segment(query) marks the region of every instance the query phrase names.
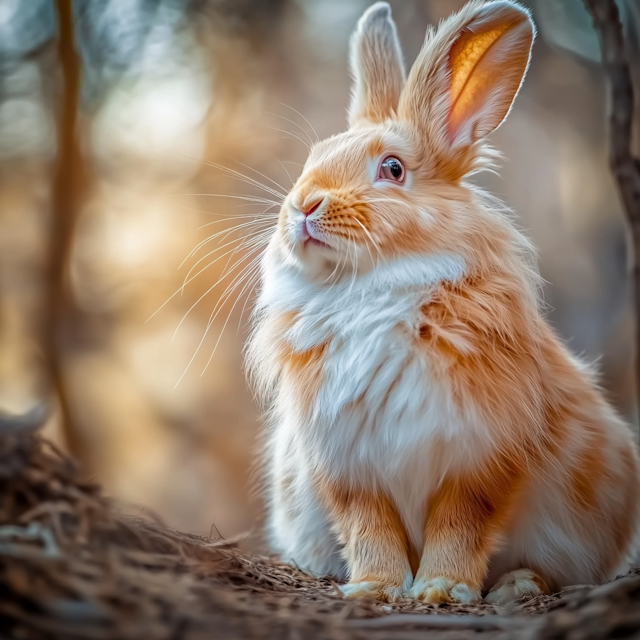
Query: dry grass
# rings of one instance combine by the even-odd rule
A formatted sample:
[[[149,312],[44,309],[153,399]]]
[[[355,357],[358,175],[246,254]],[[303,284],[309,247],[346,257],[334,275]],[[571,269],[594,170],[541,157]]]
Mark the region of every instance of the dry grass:
[[[0,432],[0,631],[14,638],[35,639],[86,640],[185,640],[241,638],[342,639],[472,638],[479,633],[485,638],[640,638],[640,575],[635,573],[598,588],[579,586],[558,596],[536,598],[504,610],[489,605],[444,607],[439,608],[408,601],[389,606],[374,602],[343,600],[330,580],[316,580],[288,565],[240,551],[232,541],[206,539],[174,531],[155,522],[121,515],[96,485],[78,482],[75,464],[55,450],[35,433]]]

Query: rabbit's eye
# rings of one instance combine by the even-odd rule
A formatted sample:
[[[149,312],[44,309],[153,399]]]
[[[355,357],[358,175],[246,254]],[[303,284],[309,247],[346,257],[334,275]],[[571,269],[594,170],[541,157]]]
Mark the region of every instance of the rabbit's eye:
[[[383,160],[380,166],[377,179],[391,181],[402,184],[404,182],[405,172],[403,165],[396,157],[390,156]]]

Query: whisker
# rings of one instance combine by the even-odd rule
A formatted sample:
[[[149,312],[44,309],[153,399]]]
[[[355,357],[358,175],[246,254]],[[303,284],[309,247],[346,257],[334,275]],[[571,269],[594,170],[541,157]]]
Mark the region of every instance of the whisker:
[[[303,128],[300,124],[291,119],[281,115],[269,112],[265,112],[268,114],[282,119],[296,126],[307,139],[310,144],[313,145],[314,141],[310,136],[307,130]]]
[[[245,239],[243,241],[236,249],[246,249],[245,258],[252,254],[256,250],[261,248],[268,243],[272,235],[272,231],[269,229]]]
[[[200,274],[211,266],[220,259],[233,252],[233,249],[231,249],[227,252],[226,252],[211,262],[205,267],[202,269],[190,279],[187,281],[168,298],[144,323],[148,322],[156,316],[172,299],[183,292],[186,285],[193,281]],[[212,288],[216,286],[214,284]]]
[[[223,234],[229,234],[237,230],[237,229],[252,225],[259,225],[260,230],[265,225],[273,226],[274,219],[269,220],[250,220],[239,225],[235,225],[229,229],[225,229],[210,236],[209,236],[201,241],[192,249],[181,263],[178,268],[181,268],[188,259],[194,255],[205,245]]]
[[[251,295],[246,295],[245,301],[241,310],[237,329],[236,332],[237,334],[242,324],[242,320],[247,304],[251,298]],[[259,276],[261,265],[261,261],[258,266],[258,270],[256,271],[256,275]],[[254,288],[258,281],[259,281],[259,277],[253,284]],[[244,292],[244,287],[239,295],[241,296]],[[245,287],[246,289],[246,284]]]
[[[203,256],[191,267],[185,278],[185,282],[183,283],[182,290],[190,282],[193,280],[188,277],[202,261],[206,260],[209,256],[213,255],[222,249],[238,242],[241,243],[234,250],[242,248],[244,243],[253,238],[259,236],[258,231],[262,233],[266,230],[258,230],[255,234],[241,238],[236,238],[214,249]],[[229,251],[207,265],[204,270],[216,262],[220,258],[233,251]],[[199,271],[196,276],[203,272]]]
[[[203,243],[208,242],[222,235],[228,235],[236,231],[249,227],[260,225],[261,227],[265,225],[272,225],[276,218],[266,219],[259,219],[251,218],[251,219],[221,230],[209,236],[204,240],[200,242]],[[200,229],[222,221],[217,221],[214,223],[209,223],[197,228]]]
[[[283,200],[286,196],[286,195],[242,173],[219,164],[209,161],[202,161],[206,166],[210,166],[226,172],[233,177],[265,191]]]
[[[206,223],[196,228],[199,230],[207,226],[240,219],[252,218],[257,219],[265,218],[273,219],[277,218],[280,212],[269,212],[268,208],[258,212],[242,213],[232,213],[234,214],[212,212],[195,208],[185,207],[188,210],[197,213],[203,213],[209,215],[221,216],[221,219]],[[254,206],[252,203],[247,205],[237,205],[237,207],[250,206]]]
[[[311,146],[307,141],[296,134],[292,132],[282,129],[274,127],[269,127],[271,130],[280,132],[289,135],[297,140],[303,144],[308,151],[311,151]]]
[[[298,111],[294,108],[284,103],[280,102],[281,105],[291,110],[301,117],[309,126],[314,134],[316,138],[316,141],[319,141],[319,137],[315,129],[308,119],[300,112]]]
[[[361,226],[363,230],[370,240],[375,249],[379,252],[381,259],[382,255],[380,249],[373,239],[373,238],[369,232],[366,228],[360,221],[356,216],[352,216],[355,221]],[[371,253],[369,249],[369,245],[366,241],[364,246],[366,246],[372,261],[372,264],[375,265],[375,262]]]
[[[227,243],[226,244],[211,251],[205,256],[203,258],[216,253],[217,251],[225,246],[228,246],[236,242],[240,243],[236,246],[236,250],[242,249],[248,247],[257,238],[261,238],[269,236],[272,234],[272,230],[271,225],[265,228],[263,227],[258,228],[255,232],[235,239]],[[227,255],[228,252],[222,255]],[[203,259],[201,258],[199,262]]]
[[[206,364],[200,376],[204,375],[205,372],[212,360],[229,321],[233,313],[233,311],[241,298],[242,291],[237,297],[231,308],[227,318],[224,323],[217,340]],[[259,263],[254,269],[254,271],[259,269]]]
[[[273,179],[257,170],[256,169],[242,163],[243,162],[238,162],[238,164],[255,173],[268,180],[272,183],[276,185],[279,189],[286,191],[286,188],[281,185]]]
[[[353,285],[355,284],[357,268],[357,249],[351,238],[351,232],[347,229],[349,238],[349,245],[353,244],[354,250],[354,256],[351,283],[347,292],[346,296],[348,297],[352,294]]]
[[[172,339],[174,339],[177,333],[186,319],[196,306],[217,286],[237,268],[242,261],[243,260],[238,260],[230,269],[226,270],[224,274],[219,278],[217,282],[213,284],[210,288],[197,299],[186,312],[176,328],[173,334]],[[263,243],[266,244],[266,239]]]
[[[279,159],[278,161],[279,163],[287,175],[288,177],[291,182],[292,188],[295,184],[295,183],[289,172],[286,168],[284,164]]]
[[[245,279],[250,271],[259,266],[262,255],[258,254],[241,270],[227,286],[215,306],[210,315],[207,325],[207,329],[211,326],[221,309],[234,291]]]
[[[242,243],[247,241],[247,238],[238,238],[224,246],[228,246],[236,242],[241,242],[237,247],[230,249],[213,260],[195,274],[189,279],[184,281],[182,286],[178,289],[144,322],[148,322],[156,316],[171,300],[184,291],[184,288],[202,273],[218,261],[228,255],[233,253],[242,247]],[[266,238],[271,235],[271,230],[268,229],[263,236],[255,235],[259,238]],[[206,296],[220,281],[225,276],[222,276],[202,297]]]
[[[331,287],[332,287],[340,281],[342,280],[342,278],[343,274],[348,262],[350,253],[350,245],[348,242],[347,247],[346,255],[342,264],[340,271]]]
[[[255,263],[252,267],[250,271],[246,273],[242,280],[246,282],[238,295],[239,300],[242,297],[249,286],[253,286],[257,283],[258,279],[253,279],[258,276],[262,267],[262,254],[259,254],[256,259]],[[241,312],[240,321],[246,305],[251,296],[247,296]],[[239,323],[238,330],[240,325]]]
[[[236,247],[225,254],[231,253],[229,260],[233,257],[234,253],[240,249],[244,249],[247,250],[247,254],[240,258],[232,267],[228,268],[228,262],[223,271],[223,272],[216,284],[218,284],[234,271],[242,262],[244,258],[246,258],[256,250],[267,244],[272,234],[271,229],[267,230],[247,238],[243,238],[241,243]],[[217,260],[224,256],[220,256]],[[207,265],[206,269],[211,265]]]
[[[261,263],[262,254],[260,253],[251,260],[248,265],[245,265],[232,281],[221,295],[210,315],[205,332],[205,336],[226,302],[238,286],[259,268]],[[260,245],[254,248],[259,249]],[[238,295],[241,296],[242,292]],[[232,311],[235,306],[235,302]]]
[[[365,237],[365,246],[370,257],[372,266],[374,266],[377,264],[376,263],[371,252],[369,245],[369,243]]]
[[[180,196],[214,197],[222,197],[232,199],[237,199],[264,204],[280,205],[280,202],[274,200],[270,200],[259,196],[250,196],[235,194],[200,193],[182,193],[173,195]]]
[[[239,218],[243,219],[248,218],[259,223],[268,221],[275,221],[278,217],[278,213],[272,213],[263,215],[259,213],[253,213],[249,214],[240,214],[202,224],[196,229],[199,230],[214,225],[235,220]],[[236,229],[236,226],[232,227]]]
[[[347,250],[344,262],[339,274],[339,280],[341,280],[348,263],[350,255],[350,245],[348,242],[347,246]]]
[[[187,207],[183,207],[188,210],[197,213],[203,213],[209,215],[219,216],[222,218],[201,225],[197,228],[198,230],[211,225],[242,219],[250,218],[260,221],[268,219],[273,220],[277,219],[279,215],[279,212],[268,211],[272,207],[268,207],[262,211],[246,213],[232,213],[234,214],[212,212],[195,208]],[[245,205],[236,205],[237,208],[245,206],[255,206],[252,204]]]

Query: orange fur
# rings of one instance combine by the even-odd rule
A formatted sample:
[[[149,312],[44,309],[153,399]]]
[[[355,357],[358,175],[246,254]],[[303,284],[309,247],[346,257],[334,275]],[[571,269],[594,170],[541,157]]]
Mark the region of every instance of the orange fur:
[[[339,541],[344,545],[345,555],[350,571],[350,581],[361,583],[375,583],[371,594],[387,600],[389,587],[393,590],[402,588],[411,572],[409,543],[406,532],[395,505],[383,492],[345,486],[331,481],[319,480],[319,490],[330,512]]]
[[[300,393],[302,398],[308,399],[307,410],[311,405],[311,401],[316,395],[322,382],[322,371],[326,344],[320,344],[304,351],[297,351],[291,348],[287,341],[283,339],[283,335],[295,320],[297,314],[293,312],[284,312],[274,318],[270,329],[272,333],[273,347],[276,351],[275,357],[284,378],[295,381],[296,390]]]
[[[518,456],[512,453],[491,461],[482,468],[474,470],[473,474],[446,478],[435,493],[429,497],[427,506],[423,556],[415,580],[429,580],[440,577],[468,585],[472,589],[480,591],[485,579],[490,556],[497,548],[509,526],[513,503],[522,487],[525,471],[519,463]]]
[[[320,345],[302,352],[297,352],[290,349],[283,349],[281,356],[283,360],[282,363],[283,370],[286,376],[297,380],[297,385],[301,390],[305,392],[305,397],[312,397],[316,394],[321,382],[323,358],[323,354],[325,349],[325,345]]]
[[[628,428],[609,406],[589,369],[569,353],[541,313],[538,276],[531,246],[515,228],[505,207],[463,179],[496,158],[485,138],[508,114],[527,66],[534,30],[526,10],[512,2],[472,3],[431,32],[406,81],[388,5],[379,2],[365,13],[351,42],[354,84],[349,130],[314,145],[299,181],[286,201],[265,261],[266,294],[261,298],[248,358],[262,394],[272,399],[273,439],[269,449],[273,548],[318,575],[348,575],[347,596],[371,595],[389,600],[405,595],[435,602],[471,602],[506,573],[489,595],[492,599],[557,590],[571,581],[593,582],[611,577],[629,553],[640,511],[639,459]],[[384,156],[398,157],[406,171],[406,182],[381,180],[376,172]],[[306,245],[299,229],[310,223],[318,238]],[[329,557],[342,544],[348,571]],[[319,209],[304,214],[316,202]]]
[[[455,529],[456,500],[451,497],[467,493],[467,510],[462,517],[469,528],[479,521],[473,505],[485,516],[483,509],[518,511],[527,505],[512,504],[516,482],[531,471],[544,472],[551,464],[565,465],[567,476],[566,489],[570,503],[580,515],[580,535],[589,540],[595,522],[610,509],[601,496],[603,485],[619,491],[628,483],[628,510],[616,508],[611,514],[618,524],[609,549],[602,549],[599,572],[606,576],[621,562],[621,554],[629,545],[637,512],[638,490],[638,468],[633,449],[626,449],[623,469],[607,467],[602,455],[611,445],[606,426],[591,417],[601,414],[603,402],[590,380],[571,363],[555,335],[533,310],[522,306],[516,287],[509,291],[509,276],[498,272],[492,276],[493,282],[475,277],[455,285],[444,283],[423,310],[424,322],[420,328],[420,341],[429,351],[429,359],[437,373],[452,383],[455,399],[462,411],[468,406],[483,413],[490,428],[487,437],[503,443],[502,460],[491,459],[488,468],[475,469],[474,476],[482,490],[457,477],[454,492],[446,482],[437,501],[451,499],[452,514],[445,510],[441,517]],[[491,534],[486,533],[483,544],[476,543],[474,555],[458,561],[469,568],[466,582],[471,585],[479,584],[476,562],[482,563],[486,572],[486,548],[490,548]],[[563,443],[580,440],[580,449],[571,461],[564,459]],[[491,491],[484,486],[488,479],[496,483]],[[487,491],[498,501],[494,504],[487,496]],[[524,492],[520,499],[529,499]],[[427,537],[426,550],[431,545]]]
[[[371,8],[361,22],[351,41],[351,59],[354,78],[352,102],[349,113],[349,120],[354,125],[363,120],[371,122],[383,122],[394,115],[404,83],[404,68],[401,51],[397,43],[396,27],[391,20],[390,9],[386,3],[379,3]]]
[[[581,465],[569,470],[570,480],[568,486],[568,490],[572,502],[576,508],[586,511],[594,511],[598,509],[599,503],[597,492],[598,485],[602,482],[605,470],[599,454],[605,446],[605,440],[601,434],[594,433],[589,439],[585,450],[581,457]]]

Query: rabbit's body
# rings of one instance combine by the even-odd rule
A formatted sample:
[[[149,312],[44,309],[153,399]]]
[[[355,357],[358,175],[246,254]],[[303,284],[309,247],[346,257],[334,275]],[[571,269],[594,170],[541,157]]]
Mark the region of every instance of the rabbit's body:
[[[344,577],[343,560],[339,554],[327,557],[325,545],[336,548],[335,536],[330,532],[317,533],[317,519],[326,520],[314,478],[309,470],[337,481],[366,486],[379,486],[392,495],[416,546],[422,538],[425,498],[434,482],[436,465],[425,455],[435,437],[460,437],[461,417],[451,422],[451,404],[437,382],[429,377],[426,358],[416,352],[412,333],[419,324],[420,306],[442,275],[461,276],[463,267],[460,260],[452,257],[419,264],[403,261],[381,270],[404,284],[396,290],[383,273],[318,291],[305,287],[309,300],[299,307],[294,274],[276,273],[269,280],[280,285],[280,277],[293,285],[291,300],[281,294],[287,285],[275,287],[277,311],[264,322],[253,346],[277,347],[276,361],[269,364],[271,369],[284,366],[281,390],[290,397],[273,416],[273,431],[269,462],[271,515],[269,529],[274,549],[316,574],[324,574],[328,558],[332,559],[328,573]],[[312,382],[294,366],[291,352],[299,355],[306,370],[317,366],[324,373]],[[302,557],[296,550],[311,543],[310,552]],[[295,344],[283,337],[283,331],[298,336]],[[466,453],[470,461],[477,453],[471,444]],[[455,459],[456,466],[464,461],[462,451]],[[317,501],[318,511],[308,508]],[[345,295],[352,302],[345,306]],[[380,274],[381,282],[372,282]],[[300,516],[291,520],[291,512]],[[416,383],[423,388],[416,393]]]
[[[478,283],[465,293],[468,276],[463,258],[452,254],[418,260],[400,259],[366,275],[331,286],[311,284],[267,254],[264,288],[259,305],[265,311],[253,342],[254,355],[268,371],[262,379],[276,375],[279,397],[274,409],[267,460],[270,514],[268,528],[272,549],[313,574],[346,577],[346,567],[322,497],[324,482],[388,497],[397,511],[409,544],[416,553],[423,547],[429,502],[451,477],[470,478],[472,485],[484,475],[510,488],[489,487],[491,504],[479,505],[500,513],[501,522],[486,545],[493,562],[492,578],[522,567],[533,567],[553,586],[597,582],[613,575],[622,562],[637,514],[637,468],[628,429],[596,392],[591,374],[563,348],[531,302],[535,295],[535,282],[525,259],[520,274],[496,273],[494,286],[477,295]],[[526,242],[510,229],[513,254],[526,255]],[[412,574],[408,574],[405,589],[412,584]],[[475,310],[468,300],[478,296]]]
[[[358,89],[352,130],[317,144],[287,204],[264,259],[262,287],[248,356],[260,392],[272,403],[266,456],[269,540],[274,551],[312,573],[351,579],[343,589],[348,596],[369,594],[388,599],[408,595],[433,602],[473,601],[504,573],[515,572],[492,596],[496,600],[579,582],[596,582],[611,576],[626,558],[636,526],[640,499],[637,458],[629,430],[603,398],[588,369],[567,352],[539,312],[537,276],[528,244],[498,203],[459,179],[491,158],[479,141],[448,159],[430,128],[441,105],[413,99],[414,70],[400,99],[393,82],[367,101],[384,112],[384,97],[396,104],[400,115],[357,116]],[[458,34],[447,56],[452,65],[456,47],[479,32],[506,34],[508,47],[525,47],[515,39],[525,14],[508,2],[475,4],[451,21]],[[390,39],[388,7],[380,2],[363,19],[355,41],[366,58],[367,38]],[[439,32],[431,35],[431,58],[417,62],[431,70],[430,91],[439,82],[457,84],[454,71],[438,80],[438,47],[447,52]],[[414,111],[427,108],[427,130],[418,135]],[[473,135],[488,123],[481,119],[469,129],[458,114],[461,135]],[[393,162],[382,169],[381,159],[398,156],[408,168],[405,176]],[[390,42],[370,47],[378,56]]]

